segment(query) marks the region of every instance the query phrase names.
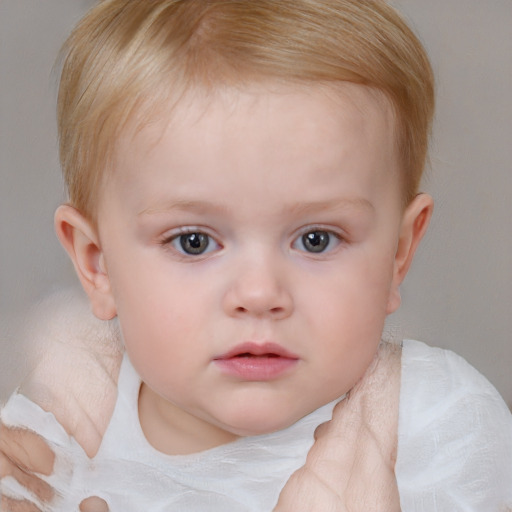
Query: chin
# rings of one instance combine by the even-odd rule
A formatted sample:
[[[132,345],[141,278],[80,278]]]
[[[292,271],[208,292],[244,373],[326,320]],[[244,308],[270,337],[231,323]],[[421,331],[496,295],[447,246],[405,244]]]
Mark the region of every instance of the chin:
[[[265,411],[267,412],[260,411],[255,413],[243,415],[237,420],[233,419],[229,424],[228,430],[234,434],[239,436],[246,437],[263,435],[286,429],[295,423],[308,413],[301,415],[287,416],[277,415],[273,412]]]

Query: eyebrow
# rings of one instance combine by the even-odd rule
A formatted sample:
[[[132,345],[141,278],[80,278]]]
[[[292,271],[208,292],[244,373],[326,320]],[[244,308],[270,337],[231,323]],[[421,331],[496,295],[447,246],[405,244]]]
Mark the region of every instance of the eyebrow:
[[[368,200],[364,198],[335,198],[329,200],[313,201],[303,202],[291,205],[285,205],[283,212],[294,215],[305,215],[327,210],[358,210],[373,213],[375,209],[372,203]],[[138,213],[138,216],[160,214],[175,211],[192,212],[198,214],[220,214],[229,212],[229,208],[225,206],[207,201],[185,200],[178,200],[161,207],[153,207],[147,208]]]
[[[320,201],[314,201],[302,203],[299,203],[288,208],[286,210],[293,214],[308,214],[326,210],[340,210],[351,209],[365,211],[372,214],[375,210],[374,205],[368,200],[364,198],[335,198],[330,200]]]
[[[224,206],[206,201],[186,200],[176,200],[178,201],[173,201],[162,207],[153,207],[147,208],[138,213],[138,216],[157,214],[170,212],[175,210],[187,212],[192,212],[200,214],[213,213],[225,213],[228,209]]]

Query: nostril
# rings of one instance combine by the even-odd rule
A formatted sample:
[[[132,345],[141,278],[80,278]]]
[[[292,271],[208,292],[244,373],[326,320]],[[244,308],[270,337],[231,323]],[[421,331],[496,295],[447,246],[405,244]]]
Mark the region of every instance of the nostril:
[[[293,311],[293,301],[290,294],[276,288],[266,287],[263,289],[252,289],[251,287],[234,286],[227,291],[222,305],[226,314],[237,316],[241,318],[247,316],[279,318],[288,316]]]

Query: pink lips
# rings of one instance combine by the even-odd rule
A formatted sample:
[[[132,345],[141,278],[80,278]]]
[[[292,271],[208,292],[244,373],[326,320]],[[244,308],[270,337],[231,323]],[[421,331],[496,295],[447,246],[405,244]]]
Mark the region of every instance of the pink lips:
[[[240,378],[244,380],[259,381],[263,381],[275,379],[279,377],[296,365],[299,359],[296,355],[289,352],[279,345],[274,343],[269,343],[259,344],[252,342],[248,342],[238,345],[233,349],[226,353],[214,358],[216,365],[226,374]]]

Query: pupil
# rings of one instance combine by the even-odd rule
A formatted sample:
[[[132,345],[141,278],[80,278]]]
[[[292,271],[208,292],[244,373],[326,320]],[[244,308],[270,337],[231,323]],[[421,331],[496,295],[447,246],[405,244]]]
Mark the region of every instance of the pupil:
[[[186,253],[193,254],[200,254],[204,252],[208,246],[209,243],[207,235],[200,233],[192,233],[190,234],[182,235],[180,238],[180,243],[183,249]]]
[[[303,237],[303,242],[305,247],[308,251],[317,253],[325,250],[329,243],[329,234],[324,231],[316,231],[305,234]]]

